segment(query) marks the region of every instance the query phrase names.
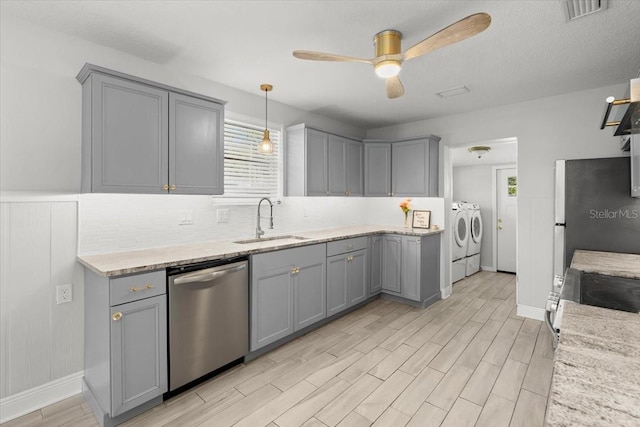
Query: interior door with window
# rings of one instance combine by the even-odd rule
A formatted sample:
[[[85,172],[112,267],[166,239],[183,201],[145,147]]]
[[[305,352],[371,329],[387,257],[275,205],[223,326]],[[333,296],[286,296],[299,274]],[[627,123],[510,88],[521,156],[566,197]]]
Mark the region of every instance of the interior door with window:
[[[517,169],[513,168],[507,169],[498,169],[496,172],[496,182],[497,222],[497,270],[507,272],[516,273],[516,240],[517,218]]]

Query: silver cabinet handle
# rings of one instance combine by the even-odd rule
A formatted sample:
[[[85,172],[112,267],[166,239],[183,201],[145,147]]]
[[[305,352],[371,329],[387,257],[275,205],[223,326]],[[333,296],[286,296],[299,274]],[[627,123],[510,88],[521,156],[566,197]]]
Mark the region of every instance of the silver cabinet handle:
[[[176,278],[173,283],[176,285],[188,284],[188,283],[209,281],[217,279],[225,276],[231,273],[240,271],[246,269],[246,264],[242,264],[237,266],[229,268],[223,269],[222,270],[218,267],[213,268],[195,272],[191,274],[186,275]]]

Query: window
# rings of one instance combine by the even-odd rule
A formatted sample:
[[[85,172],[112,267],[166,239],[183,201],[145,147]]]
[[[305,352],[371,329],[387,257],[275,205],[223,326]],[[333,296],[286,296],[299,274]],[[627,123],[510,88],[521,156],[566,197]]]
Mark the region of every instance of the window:
[[[257,149],[258,143],[262,140],[264,128],[244,123],[229,120],[225,120],[224,129],[224,174],[225,186],[224,197],[251,198],[271,197],[277,199],[280,195],[280,165],[281,131],[270,128],[270,137],[274,145],[274,152],[270,155],[260,154]]]

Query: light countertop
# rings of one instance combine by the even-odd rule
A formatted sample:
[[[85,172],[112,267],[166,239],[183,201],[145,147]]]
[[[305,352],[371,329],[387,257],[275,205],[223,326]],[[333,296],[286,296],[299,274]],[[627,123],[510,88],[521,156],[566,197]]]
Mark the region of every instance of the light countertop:
[[[640,426],[640,315],[633,313],[579,304],[571,301],[562,301],[563,308],[560,338],[554,361],[554,371],[547,413],[547,426]],[[571,267],[582,272],[640,279],[640,255],[578,250],[574,254]]]
[[[547,416],[547,426],[640,426],[640,315],[626,312],[578,304],[570,301],[564,301],[560,341],[555,353],[554,370]]]
[[[588,273],[592,273],[636,279],[640,279],[640,255],[619,253],[580,250],[576,250],[573,256],[571,266],[573,268]]]
[[[400,227],[372,225],[364,225],[322,230],[310,231],[287,234],[301,237],[305,240],[266,240],[272,235],[264,235],[265,241],[253,243],[240,244],[233,241],[244,240],[240,238],[230,241],[214,241],[167,247],[94,255],[79,256],[78,261],[89,269],[102,276],[116,276],[156,270],[174,266],[234,257],[333,241],[347,238],[365,236],[376,234],[395,234],[421,236],[443,233],[444,229],[434,230],[416,229]]]

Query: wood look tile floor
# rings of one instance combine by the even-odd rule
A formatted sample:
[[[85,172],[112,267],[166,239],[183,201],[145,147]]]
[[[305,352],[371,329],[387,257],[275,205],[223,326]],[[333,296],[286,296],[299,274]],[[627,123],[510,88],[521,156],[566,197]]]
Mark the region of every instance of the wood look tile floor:
[[[454,284],[452,296],[425,309],[419,309],[380,298],[255,360],[237,367],[136,417],[123,426],[266,426],[273,427],[376,426],[491,426],[543,426],[552,373],[553,356],[551,335],[541,322],[516,316],[515,302],[515,275],[481,272]],[[2,427],[41,425],[46,426],[96,426],[96,421],[82,396],[78,395],[6,423]]]

